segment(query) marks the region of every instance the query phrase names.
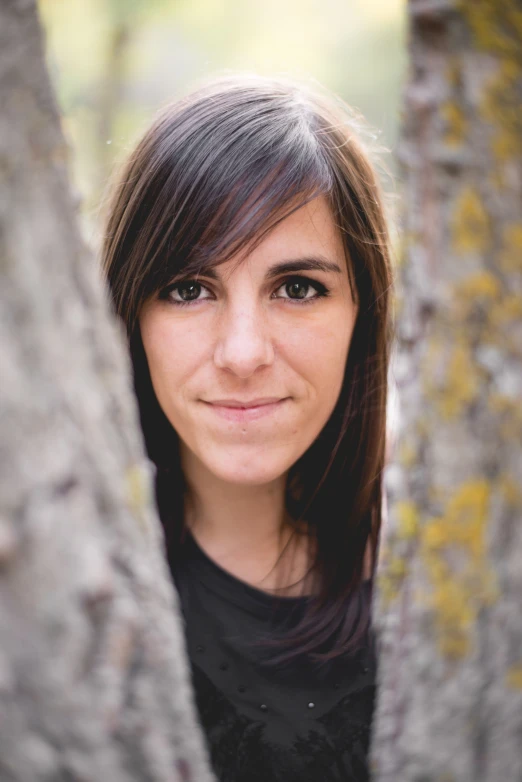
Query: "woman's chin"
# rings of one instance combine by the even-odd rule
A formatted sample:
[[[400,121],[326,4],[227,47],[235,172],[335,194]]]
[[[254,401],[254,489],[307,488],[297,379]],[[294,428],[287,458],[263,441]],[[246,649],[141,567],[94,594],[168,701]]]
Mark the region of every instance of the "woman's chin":
[[[206,463],[207,469],[217,478],[225,483],[244,486],[258,486],[265,485],[274,481],[281,477],[288,469],[288,465],[276,463],[270,464],[265,455],[263,458],[258,460],[246,458],[240,461],[230,460],[221,460],[217,463]]]

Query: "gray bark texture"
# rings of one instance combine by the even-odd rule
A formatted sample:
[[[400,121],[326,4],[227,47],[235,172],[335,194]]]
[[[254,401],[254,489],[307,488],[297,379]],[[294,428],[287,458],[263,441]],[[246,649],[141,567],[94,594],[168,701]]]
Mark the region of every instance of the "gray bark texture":
[[[518,0],[409,0],[410,66],[404,97],[402,138],[398,150],[404,178],[403,246],[399,265],[398,350],[395,373],[403,411],[396,455],[386,471],[390,513],[387,535],[382,545],[375,613],[380,648],[379,689],[372,748],[373,779],[377,782],[513,782],[522,781],[522,3]]]
[[[67,153],[44,61],[40,28],[34,0],[2,0],[0,7],[0,655],[0,779],[4,782],[127,782],[131,780],[162,782],[208,782],[212,779],[201,732],[196,719],[178,601],[168,574],[160,525],[152,502],[152,485],[142,439],[123,332],[110,313],[108,298],[94,261],[80,239],[67,179]]]

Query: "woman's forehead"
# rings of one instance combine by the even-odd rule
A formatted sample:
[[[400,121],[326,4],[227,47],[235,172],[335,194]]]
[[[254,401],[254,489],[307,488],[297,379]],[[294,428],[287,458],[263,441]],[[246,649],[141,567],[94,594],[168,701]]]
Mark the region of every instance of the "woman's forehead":
[[[333,218],[331,210],[325,197],[321,196],[301,206],[290,214],[284,217],[255,241],[223,261],[208,267],[201,266],[200,273],[214,279],[225,278],[241,266],[245,265],[253,270],[261,270],[268,278],[272,278],[301,271],[315,271],[342,274],[346,266],[345,248],[340,231]]]

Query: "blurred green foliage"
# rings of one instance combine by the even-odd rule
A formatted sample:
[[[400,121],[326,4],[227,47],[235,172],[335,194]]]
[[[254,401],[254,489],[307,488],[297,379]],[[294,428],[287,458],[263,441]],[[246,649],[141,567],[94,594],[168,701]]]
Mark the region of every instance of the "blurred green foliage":
[[[150,122],[159,107],[187,91],[193,82],[225,70],[246,70],[266,74],[284,74],[318,81],[359,109],[379,134],[380,143],[393,150],[397,134],[401,85],[405,67],[406,0],[39,0],[40,15],[47,35],[47,57],[63,115],[63,128],[72,150],[72,179],[81,197],[83,225],[87,240],[97,245],[97,214],[109,173]]]

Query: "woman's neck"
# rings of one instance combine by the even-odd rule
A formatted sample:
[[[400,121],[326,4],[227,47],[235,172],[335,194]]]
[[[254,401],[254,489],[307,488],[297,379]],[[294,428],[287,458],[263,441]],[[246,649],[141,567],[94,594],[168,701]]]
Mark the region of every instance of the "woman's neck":
[[[190,453],[184,452],[181,457],[187,488],[185,499],[185,522],[199,545],[216,563],[237,577],[259,588],[269,590],[288,586],[303,577],[308,568],[308,551],[302,536],[292,535],[293,529],[285,509],[286,474],[268,484],[257,486],[244,486],[221,481]],[[293,593],[301,592],[299,586]]]
[[[215,544],[231,542],[254,547],[265,542],[278,540],[285,523],[285,495],[286,475],[281,476],[272,482],[257,486],[234,484],[221,480],[208,470],[203,463],[184,447],[181,453],[183,470],[187,486],[186,499],[186,521],[199,534]]]

